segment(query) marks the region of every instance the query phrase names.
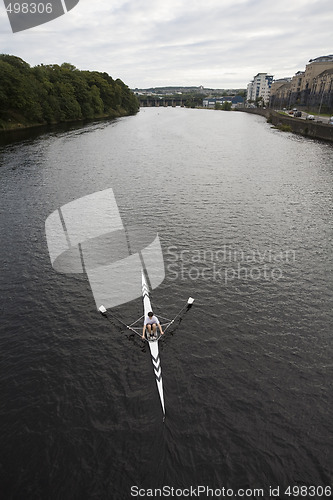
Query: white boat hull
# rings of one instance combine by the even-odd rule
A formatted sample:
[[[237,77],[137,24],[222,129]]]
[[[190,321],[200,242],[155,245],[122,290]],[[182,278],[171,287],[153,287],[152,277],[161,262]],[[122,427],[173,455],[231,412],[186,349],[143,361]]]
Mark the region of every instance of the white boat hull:
[[[152,362],[157,386],[160,398],[163,413],[165,416],[164,394],[163,389],[163,385],[161,368],[159,352],[158,343],[158,339],[152,340],[148,340]],[[149,312],[152,311],[152,308],[149,296],[149,289],[142,270],[142,291],[144,311],[144,318],[146,318]]]

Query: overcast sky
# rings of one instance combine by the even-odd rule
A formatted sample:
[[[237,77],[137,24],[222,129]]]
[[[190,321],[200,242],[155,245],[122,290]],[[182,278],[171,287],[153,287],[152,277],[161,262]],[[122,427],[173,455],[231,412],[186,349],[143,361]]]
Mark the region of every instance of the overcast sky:
[[[257,72],[268,72],[276,78],[294,75],[296,71],[303,70],[310,59],[333,53],[333,0],[327,0],[126,0],[80,0],[77,6],[61,17],[41,26],[13,34],[11,30],[3,2],[0,3],[0,30],[1,52],[19,56],[31,65],[70,62],[80,69],[105,71],[115,78],[120,78],[132,88],[171,85],[191,85],[218,88],[244,88]]]

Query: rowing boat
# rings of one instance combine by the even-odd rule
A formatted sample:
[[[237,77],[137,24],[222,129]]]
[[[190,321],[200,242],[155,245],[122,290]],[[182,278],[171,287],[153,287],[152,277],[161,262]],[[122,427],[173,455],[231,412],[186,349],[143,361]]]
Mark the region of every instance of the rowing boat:
[[[149,294],[149,289],[143,269],[141,272],[143,308],[144,315],[130,325],[126,325],[122,320],[113,314],[102,305],[99,308],[100,313],[108,319],[108,314],[118,321],[125,327],[130,330],[141,338],[143,325],[138,327],[139,322],[147,317],[149,312],[153,311]],[[145,339],[148,343],[155,376],[156,383],[163,413],[163,422],[165,419],[165,408],[162,375],[158,343],[161,337],[156,331],[155,335],[147,335]],[[165,323],[161,323],[161,327],[164,328],[164,333],[175,321],[177,317],[179,317],[186,307],[188,309],[192,306],[194,299],[190,297],[187,302],[172,320],[163,317],[158,315],[160,319],[166,321]]]
[[[140,273],[141,275],[144,319],[152,309],[147,281],[153,290],[157,288],[165,279],[165,270],[162,251],[158,234],[151,234],[151,229],[133,228],[124,228],[112,188],[110,188],[73,201],[54,211],[46,220],[45,226],[48,248],[53,268],[62,273],[86,273],[88,278],[96,305],[101,314],[111,322],[110,316],[149,344],[152,363],[164,417],[165,413],[163,386],[158,342],[161,337],[157,335],[148,335],[146,339],[142,338],[142,317],[129,326],[113,313],[113,308],[140,297]],[[190,297],[185,305],[171,321],[158,315],[166,323],[160,323],[165,333],[186,307],[190,308],[194,300]],[[144,243],[149,245],[143,248],[142,234],[145,235]]]
[[[158,344],[159,337],[157,335],[151,336],[147,335],[147,338],[150,350],[152,363],[153,365],[155,377],[160,399],[164,417],[165,417],[165,412],[164,397],[162,375],[160,360]],[[149,290],[143,271],[142,272],[142,291],[144,314],[144,319],[147,317],[149,312],[152,311],[152,308],[149,295]]]

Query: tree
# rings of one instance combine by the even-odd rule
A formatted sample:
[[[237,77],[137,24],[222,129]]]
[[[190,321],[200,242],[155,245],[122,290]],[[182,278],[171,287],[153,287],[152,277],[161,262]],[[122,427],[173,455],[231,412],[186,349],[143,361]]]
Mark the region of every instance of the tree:
[[[222,107],[222,109],[226,111],[230,111],[232,108],[232,103],[229,101],[224,101]]]
[[[106,73],[81,71],[71,64],[66,62],[60,65],[40,65],[32,68],[19,57],[1,54],[0,59],[0,113],[5,114],[17,112],[28,121],[36,123],[52,123],[70,120],[84,119],[105,116],[116,116],[136,113],[139,108],[138,100],[128,87],[119,79],[115,80]]]

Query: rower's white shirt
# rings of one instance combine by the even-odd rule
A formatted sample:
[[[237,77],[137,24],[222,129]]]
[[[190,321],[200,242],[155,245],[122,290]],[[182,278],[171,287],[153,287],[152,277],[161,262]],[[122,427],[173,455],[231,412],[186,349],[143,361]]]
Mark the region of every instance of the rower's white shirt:
[[[149,316],[146,317],[144,323],[144,325],[151,324],[149,325],[155,324],[153,323],[159,324],[159,322],[158,318],[154,315],[151,317],[153,318],[149,318]]]

